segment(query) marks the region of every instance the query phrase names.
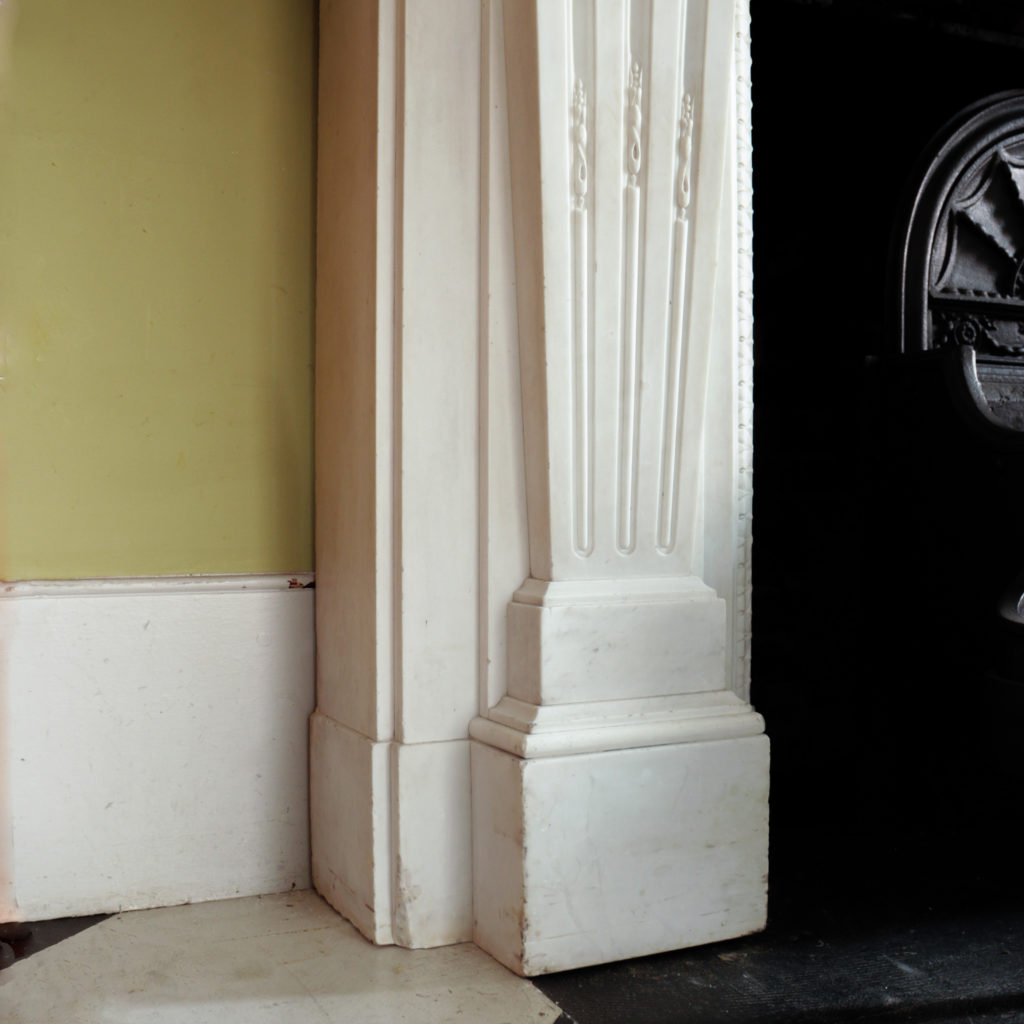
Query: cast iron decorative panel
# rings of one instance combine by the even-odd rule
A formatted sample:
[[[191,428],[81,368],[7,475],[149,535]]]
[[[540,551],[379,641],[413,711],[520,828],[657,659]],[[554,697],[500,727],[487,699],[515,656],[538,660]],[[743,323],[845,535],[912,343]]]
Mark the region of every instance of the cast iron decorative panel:
[[[899,247],[899,348],[905,353],[947,350],[958,366],[971,400],[985,419],[1019,431],[1024,425],[1024,92],[997,94],[966,109],[943,129],[925,156],[920,185],[913,197],[906,232]]]

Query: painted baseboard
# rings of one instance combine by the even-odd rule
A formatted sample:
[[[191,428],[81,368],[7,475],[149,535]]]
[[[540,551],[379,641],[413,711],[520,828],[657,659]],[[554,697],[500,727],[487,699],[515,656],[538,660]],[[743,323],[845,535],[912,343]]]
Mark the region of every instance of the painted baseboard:
[[[11,583],[0,585],[0,813],[6,808],[8,849],[0,852],[0,884],[10,906],[0,908],[7,918],[42,919],[281,891],[309,885],[307,721],[314,704],[314,641],[312,576],[275,574]]]

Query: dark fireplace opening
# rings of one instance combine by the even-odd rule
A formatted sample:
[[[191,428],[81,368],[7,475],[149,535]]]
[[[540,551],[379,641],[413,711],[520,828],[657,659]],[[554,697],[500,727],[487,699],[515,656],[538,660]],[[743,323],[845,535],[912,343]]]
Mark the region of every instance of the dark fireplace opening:
[[[966,105],[1005,90],[1024,89],[1024,13],[1017,4],[952,0],[752,0],[754,199],[755,459],[752,701],[765,716],[772,745],[771,914],[896,917],[1024,902],[1017,838],[1024,785],[1024,636],[998,633],[998,599],[1024,568],[1024,458],[986,450],[950,424],[900,423],[879,384],[878,359],[895,350],[890,246],[916,166],[934,134]],[[991,686],[996,660],[1004,677],[1019,673],[1022,689]]]

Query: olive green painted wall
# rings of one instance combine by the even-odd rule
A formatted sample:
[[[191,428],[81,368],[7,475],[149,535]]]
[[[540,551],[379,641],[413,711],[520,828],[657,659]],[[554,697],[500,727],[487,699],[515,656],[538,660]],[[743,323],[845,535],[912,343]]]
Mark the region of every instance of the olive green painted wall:
[[[304,570],[312,567],[312,386],[316,0],[23,0],[13,9],[8,1],[1,10],[0,108],[0,579]]]

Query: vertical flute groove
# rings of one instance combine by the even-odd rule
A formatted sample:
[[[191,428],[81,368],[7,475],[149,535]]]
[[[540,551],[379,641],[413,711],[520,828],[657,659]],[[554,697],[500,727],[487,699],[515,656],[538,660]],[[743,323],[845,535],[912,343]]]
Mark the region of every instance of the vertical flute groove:
[[[663,421],[661,480],[658,515],[657,546],[662,553],[670,553],[675,546],[678,500],[682,405],[686,373],[686,295],[692,151],[693,116],[693,97],[688,93],[683,96],[679,135],[680,156],[673,230],[673,263],[670,332],[667,350],[665,407]]]
[[[617,525],[616,541],[620,552],[629,553],[635,549],[635,486],[637,463],[639,403],[638,399],[640,347],[638,343],[639,323],[639,264],[640,196],[639,178],[642,161],[642,70],[638,61],[631,61],[629,86],[626,143],[627,184],[625,190],[625,238],[624,329],[622,333],[621,374],[619,396],[619,429]]]
[[[573,545],[578,554],[589,555],[593,548],[592,526],[593,514],[592,489],[592,383],[588,301],[588,268],[589,264],[587,210],[586,200],[588,188],[587,147],[587,101],[583,81],[577,78],[573,94],[573,180],[572,184],[573,290],[573,341],[572,356],[573,374],[572,461],[573,483]]]

